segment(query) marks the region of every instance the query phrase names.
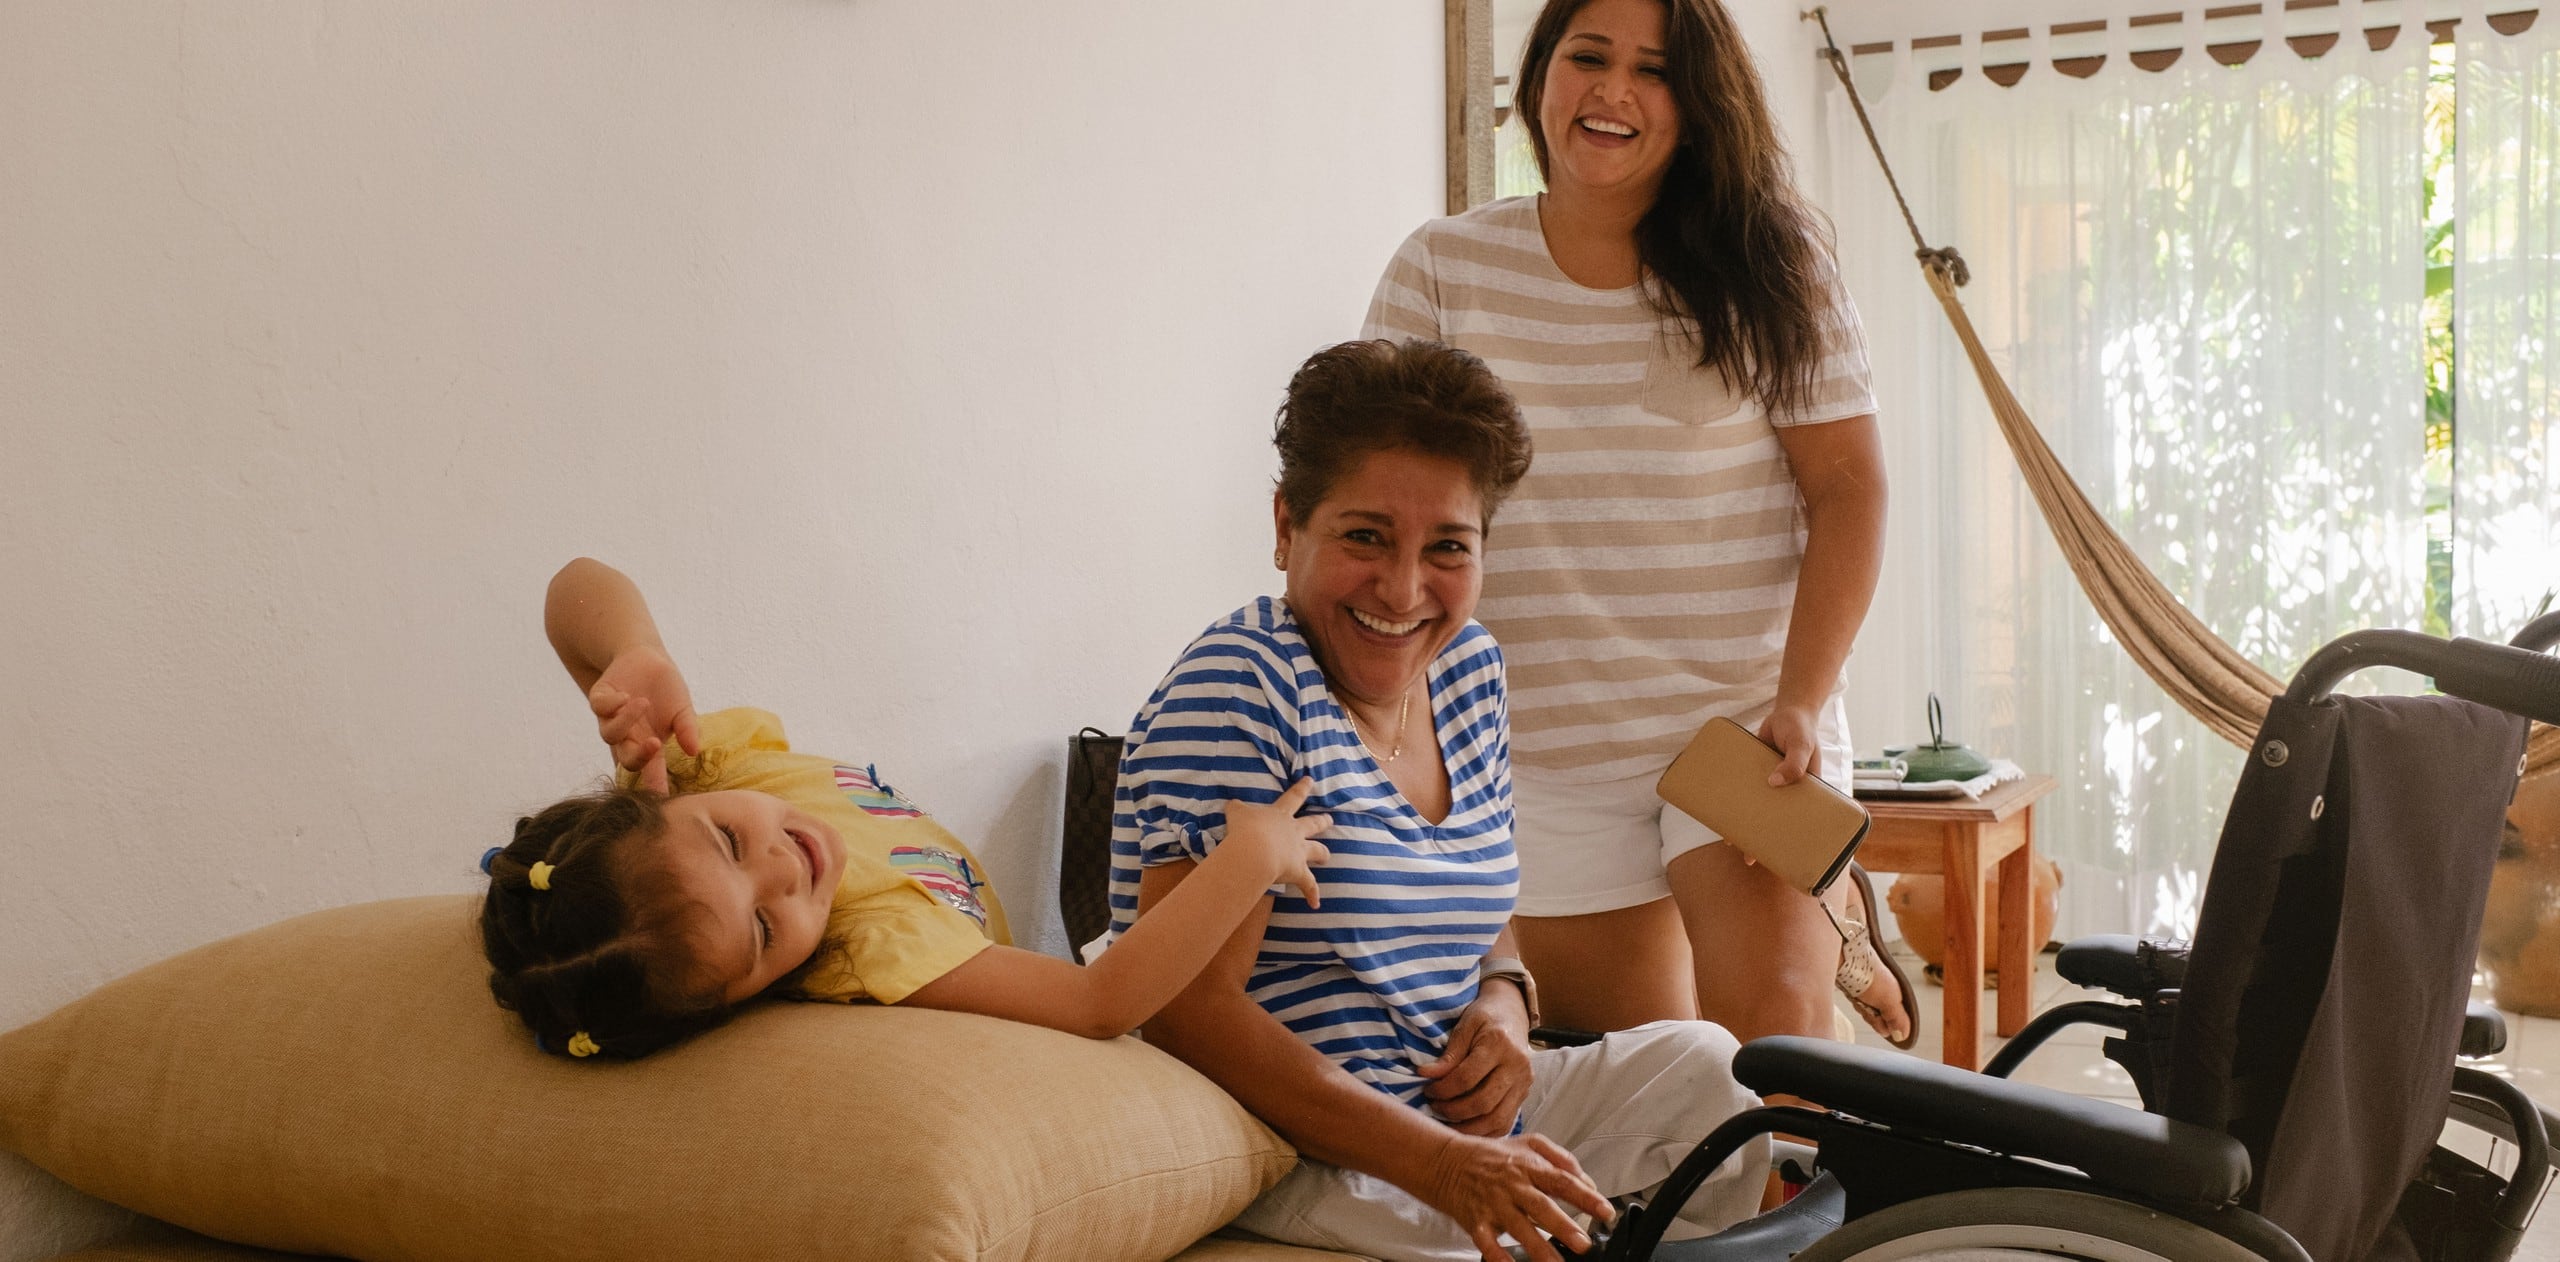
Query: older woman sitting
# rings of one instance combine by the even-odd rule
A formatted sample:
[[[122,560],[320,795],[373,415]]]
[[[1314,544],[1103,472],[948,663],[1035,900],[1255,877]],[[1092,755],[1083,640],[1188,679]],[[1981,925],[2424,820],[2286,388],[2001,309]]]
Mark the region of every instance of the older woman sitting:
[[[1528,437],[1510,397],[1475,357],[1437,344],[1348,343],[1319,352],[1296,373],[1277,421],[1276,566],[1286,574],[1285,596],[1261,598],[1211,625],[1182,655],[1134,721],[1115,799],[1112,902],[1116,930],[1144,915],[1221,841],[1227,802],[1270,803],[1302,778],[1313,786],[1305,811],[1330,816],[1320,901],[1285,893],[1265,901],[1203,975],[1145,1028],[1148,1040],[1209,1076],[1298,1147],[1306,1160],[1237,1222],[1270,1239],[1399,1259],[1502,1259],[1505,1233],[1534,1258],[1555,1258],[1541,1232],[1584,1247],[1567,1207],[1606,1217],[1604,1197],[1648,1190],[1717,1122],[1758,1102],[1730,1078],[1733,1038],[1711,1023],[1659,1021],[1580,1047],[1531,1051],[1535,986],[1515,960],[1508,923],[1516,895],[1504,657],[1473,620],[1490,517],[1529,466]],[[1766,1149],[1739,1153],[1687,1207],[1684,1235],[1699,1235],[1747,1216],[1758,1206]]]

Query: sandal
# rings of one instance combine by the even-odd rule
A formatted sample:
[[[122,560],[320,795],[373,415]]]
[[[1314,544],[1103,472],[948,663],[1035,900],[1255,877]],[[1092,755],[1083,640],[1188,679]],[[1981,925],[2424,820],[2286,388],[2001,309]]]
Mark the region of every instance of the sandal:
[[[1901,1038],[1886,1037],[1895,1048],[1908,1050],[1915,1046],[1919,1033],[1914,1009],[1912,983],[1890,953],[1875,945],[1868,927],[1876,918],[1878,905],[1870,879],[1863,868],[1853,863],[1848,869],[1863,908],[1863,919],[1845,919],[1839,922],[1843,935],[1842,956],[1834,978],[1835,986],[1870,1026],[1883,1036],[1887,1028],[1885,1011],[1859,999],[1875,982],[1875,968],[1879,963],[1898,985],[1907,1029]]]

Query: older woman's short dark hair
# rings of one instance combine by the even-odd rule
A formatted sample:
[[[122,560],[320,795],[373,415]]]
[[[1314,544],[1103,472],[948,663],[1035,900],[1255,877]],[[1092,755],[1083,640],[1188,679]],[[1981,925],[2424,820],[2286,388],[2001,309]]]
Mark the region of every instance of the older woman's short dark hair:
[[[1486,521],[1529,469],[1532,444],[1515,402],[1484,363],[1470,353],[1435,342],[1350,341],[1316,352],[1294,374],[1276,419],[1273,441],[1282,461],[1276,487],[1293,523],[1305,523],[1336,486],[1374,452],[1404,449],[1451,461],[1465,469],[1482,500]]]

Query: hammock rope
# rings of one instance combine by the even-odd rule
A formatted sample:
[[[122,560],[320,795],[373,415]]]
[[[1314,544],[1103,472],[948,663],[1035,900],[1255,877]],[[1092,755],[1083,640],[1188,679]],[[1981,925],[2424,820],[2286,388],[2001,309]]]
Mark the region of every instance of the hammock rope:
[[[2271,703],[2286,685],[2219,637],[2178,600],[2103,517],[2055,455],[1993,361],[1955,290],[1969,281],[1969,270],[1956,248],[1929,246],[1903,193],[1828,24],[1826,7],[1807,12],[1822,28],[1826,60],[1848,98],[1912,238],[1925,279],[1965,351],[2004,438],[2058,547],[2099,616],[2137,665],[2181,707],[2222,738],[2244,748],[2251,745]],[[2529,742],[2526,773],[2532,777],[2560,770],[2560,729],[2537,724]]]

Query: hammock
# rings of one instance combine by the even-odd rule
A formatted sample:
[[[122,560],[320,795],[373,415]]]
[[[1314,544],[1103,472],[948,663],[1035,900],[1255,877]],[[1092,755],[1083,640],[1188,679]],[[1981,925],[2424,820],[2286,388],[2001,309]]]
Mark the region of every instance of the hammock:
[[[2251,745],[2274,697],[2284,692],[2285,684],[2222,640],[2168,590],[2095,508],[2051,450],[1990,357],[1955,291],[1970,279],[1966,265],[1955,249],[1928,246],[1904,197],[1828,25],[1826,8],[1809,11],[1824,33],[1826,60],[1846,93],[1910,231],[1926,280],[1966,353],[2008,445],[2058,546],[2098,614],[2131,657],[2175,702],[2220,737],[2244,748]],[[2536,723],[2527,748],[2525,774],[2530,778],[2560,770],[2560,729]]]

